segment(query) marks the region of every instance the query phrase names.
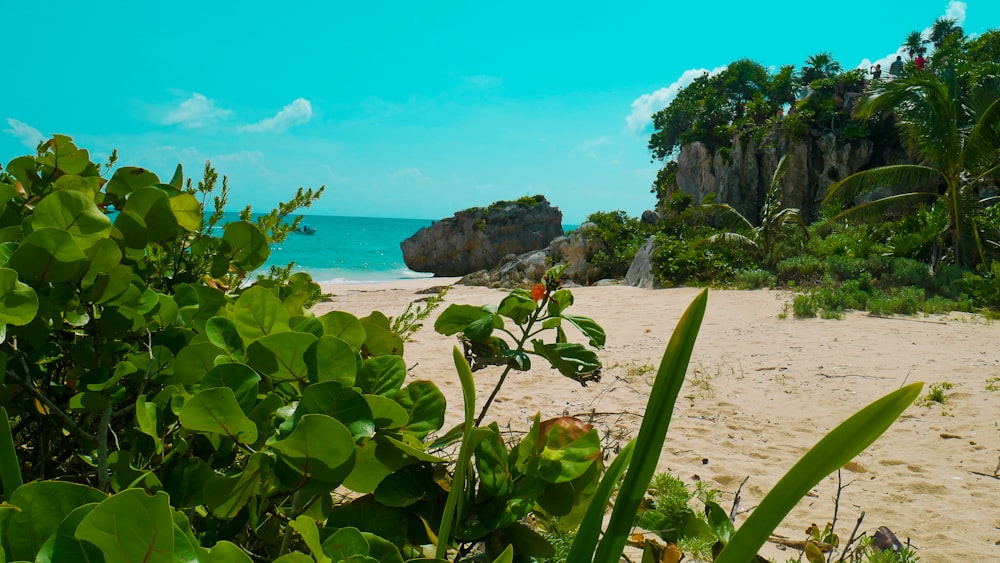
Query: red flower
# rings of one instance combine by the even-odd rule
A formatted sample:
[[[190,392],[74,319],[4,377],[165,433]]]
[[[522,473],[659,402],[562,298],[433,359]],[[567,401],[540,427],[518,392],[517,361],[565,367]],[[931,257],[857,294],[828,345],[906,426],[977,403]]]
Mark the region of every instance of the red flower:
[[[531,294],[532,299],[536,302],[542,300],[545,296],[547,291],[546,286],[541,283],[535,285],[532,289]]]

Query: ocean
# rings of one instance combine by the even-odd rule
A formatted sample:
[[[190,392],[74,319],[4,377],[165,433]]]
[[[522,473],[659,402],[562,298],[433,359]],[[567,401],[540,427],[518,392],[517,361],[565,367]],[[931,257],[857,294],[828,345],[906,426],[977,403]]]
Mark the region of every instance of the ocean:
[[[307,271],[318,283],[370,283],[411,278],[432,277],[431,273],[419,273],[406,268],[399,244],[420,229],[432,224],[432,220],[305,215],[302,224],[316,230],[311,235],[291,233],[284,242],[272,245],[270,257],[261,270],[267,271],[271,265],[286,266],[290,261],[295,263],[293,271]],[[228,213],[224,221],[233,220]]]

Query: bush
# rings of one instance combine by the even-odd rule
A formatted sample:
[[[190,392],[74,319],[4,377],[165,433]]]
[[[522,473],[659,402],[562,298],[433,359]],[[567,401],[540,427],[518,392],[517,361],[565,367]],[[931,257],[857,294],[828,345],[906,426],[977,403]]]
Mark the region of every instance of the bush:
[[[778,281],[785,283],[794,282],[798,284],[808,285],[817,283],[822,280],[825,270],[823,262],[815,256],[808,254],[804,254],[798,256],[786,259],[778,263],[776,267]]]
[[[594,224],[586,232],[603,242],[605,249],[595,253],[589,262],[600,270],[600,277],[612,278],[624,276],[628,269],[636,253],[644,242],[647,235],[642,223],[636,218],[628,216],[626,212],[620,210],[609,212],[596,212],[587,217],[586,222]]]
[[[777,277],[772,273],[761,269],[739,270],[735,275],[734,284],[737,289],[749,290],[767,288],[774,288],[777,283]]]

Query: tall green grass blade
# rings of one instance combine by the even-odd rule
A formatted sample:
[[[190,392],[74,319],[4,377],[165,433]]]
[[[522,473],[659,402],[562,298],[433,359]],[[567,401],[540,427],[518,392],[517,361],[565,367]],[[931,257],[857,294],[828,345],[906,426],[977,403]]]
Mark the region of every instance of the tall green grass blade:
[[[474,380],[471,369],[460,350],[455,346],[453,350],[454,361],[459,377],[463,394],[464,416],[464,424],[462,441],[453,476],[452,485],[448,495],[438,534],[436,557],[440,559],[445,559],[450,536],[461,498],[464,493],[466,475],[472,454],[475,449],[471,439],[474,426],[476,397]]]
[[[703,290],[696,297],[682,316],[667,346],[644,412],[643,422],[638,433],[631,462],[616,501],[606,532],[599,545],[592,561],[596,563],[618,563],[624,548],[637,511],[657,465],[676,400],[682,385],[707,304],[707,290]]]
[[[796,463],[765,497],[747,520],[736,532],[716,559],[714,563],[744,563],[760,549],[771,533],[802,498],[825,477],[848,462],[877,439],[918,396],[923,384],[918,382],[903,387],[872,403],[846,420],[825,436]]]
[[[588,561],[593,554],[599,540],[605,509],[617,483],[623,474],[631,459],[635,444],[634,438],[623,448],[612,462],[602,478],[597,490],[591,500],[583,519],[577,529],[574,540],[566,560],[571,562],[576,561]]]
[[[0,406],[0,482],[3,488],[4,497],[9,500],[13,492],[23,484],[10,425],[6,409]]]

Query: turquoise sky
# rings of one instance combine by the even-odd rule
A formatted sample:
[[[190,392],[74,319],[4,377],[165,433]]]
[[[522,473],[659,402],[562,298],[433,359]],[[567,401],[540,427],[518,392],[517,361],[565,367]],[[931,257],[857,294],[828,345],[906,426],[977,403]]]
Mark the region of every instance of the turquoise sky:
[[[650,163],[648,115],[668,104],[671,93],[702,69],[711,71],[746,56],[767,66],[800,65],[811,54],[828,50],[847,69],[893,55],[909,31],[926,29],[939,16],[955,17],[970,35],[1000,26],[1000,3],[996,0],[781,3],[739,2],[253,2],[30,2],[11,0],[3,8],[4,31],[0,36],[5,83],[0,92],[0,163],[30,152],[43,135],[68,134],[102,160],[116,147],[123,165],[141,165],[169,178],[177,161],[197,176],[207,159],[231,180],[233,210],[249,203],[262,212],[303,187],[328,187],[312,214],[440,219],[466,207],[541,193],[563,211],[565,223],[579,223],[592,211],[622,209],[635,216],[656,203],[649,188],[660,163]]]

